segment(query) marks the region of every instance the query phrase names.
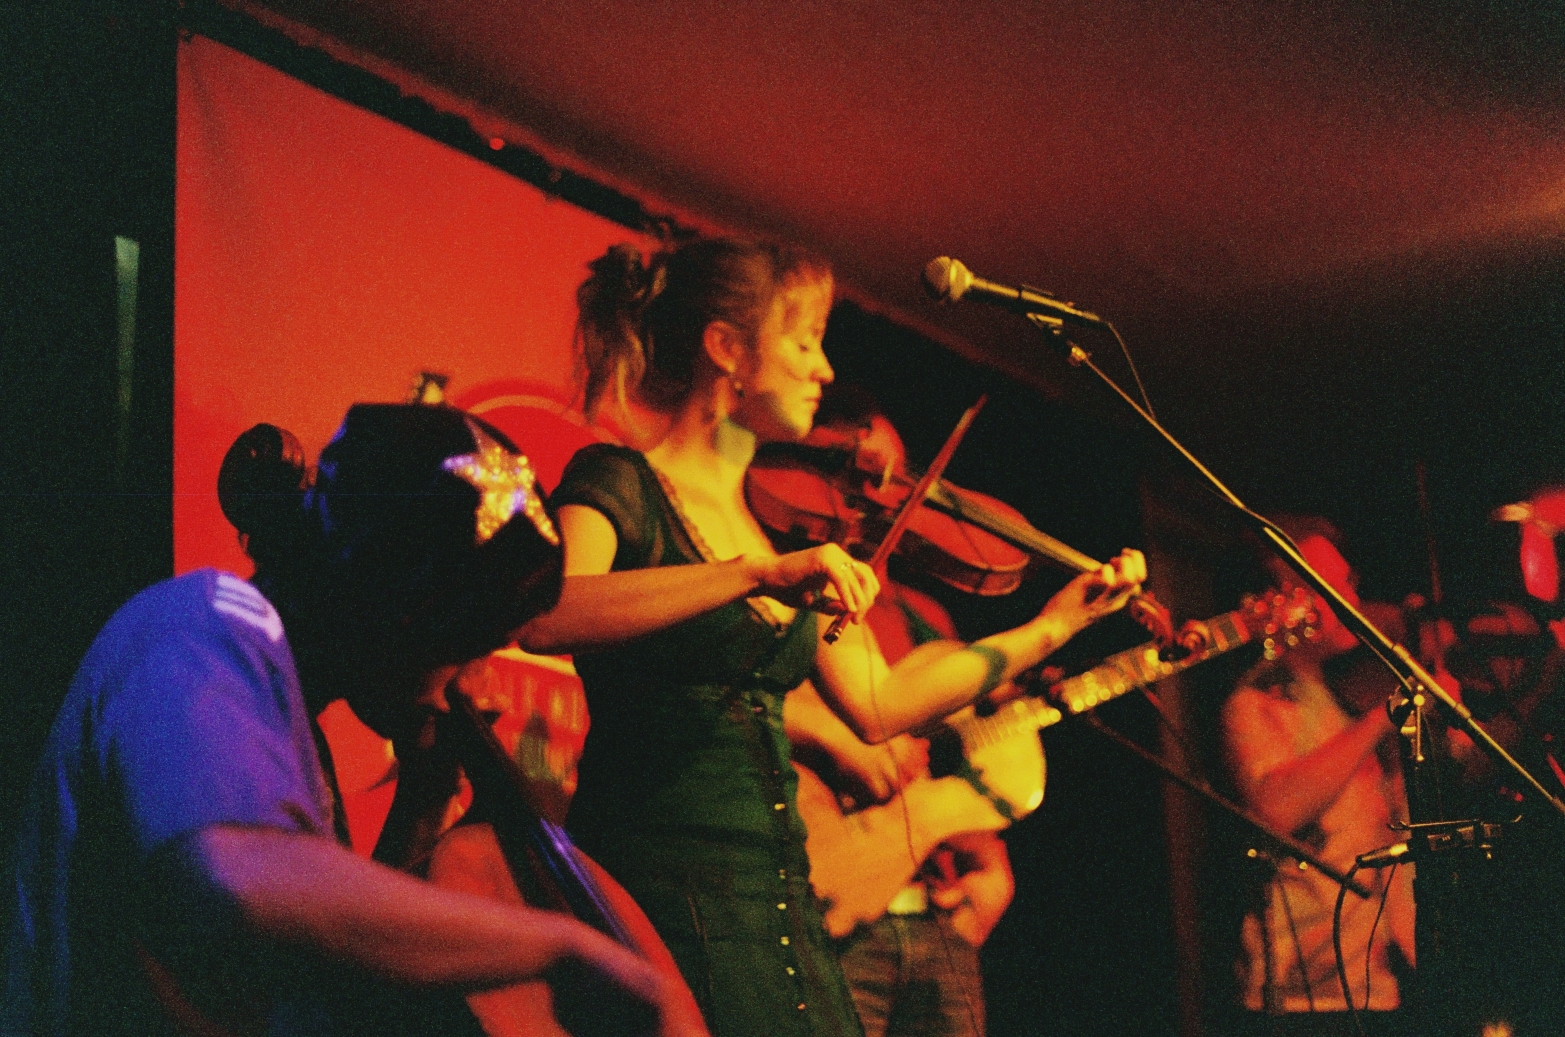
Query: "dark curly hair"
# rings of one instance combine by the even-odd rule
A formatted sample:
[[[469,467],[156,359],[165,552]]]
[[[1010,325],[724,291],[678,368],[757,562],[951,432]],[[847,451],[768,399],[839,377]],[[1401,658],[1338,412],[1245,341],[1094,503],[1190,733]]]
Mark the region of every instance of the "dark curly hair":
[[[476,452],[480,434],[513,454],[517,450],[500,431],[457,409],[442,406],[362,404],[353,407],[322,455],[312,480],[293,436],[271,425],[258,425],[241,436],[230,449],[219,478],[219,500],[257,564],[256,584],[305,609],[340,636],[359,644],[396,643],[424,664],[457,663],[505,645],[514,629],[556,603],[562,582],[563,554],[551,527],[541,527],[519,511],[490,537],[478,536],[479,489],[449,468],[447,460]]]

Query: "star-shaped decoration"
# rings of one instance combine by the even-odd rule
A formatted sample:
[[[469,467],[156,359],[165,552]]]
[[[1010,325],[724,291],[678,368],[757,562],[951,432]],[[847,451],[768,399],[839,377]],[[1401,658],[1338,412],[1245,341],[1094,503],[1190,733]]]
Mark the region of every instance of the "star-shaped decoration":
[[[519,512],[524,513],[542,536],[552,544],[559,545],[561,540],[536,491],[536,478],[526,457],[509,452],[472,421],[467,426],[475,441],[475,453],[449,457],[441,464],[444,470],[458,476],[480,492],[480,501],[477,509],[475,543],[484,544]]]

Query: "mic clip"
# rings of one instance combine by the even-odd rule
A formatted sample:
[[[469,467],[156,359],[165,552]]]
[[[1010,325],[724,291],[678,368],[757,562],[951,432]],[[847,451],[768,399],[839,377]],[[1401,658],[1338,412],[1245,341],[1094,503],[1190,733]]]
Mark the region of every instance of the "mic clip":
[[[1040,329],[1055,335],[1062,334],[1064,326],[1064,319],[1043,313],[1031,312],[1026,314],[1027,319]]]
[[[1394,829],[1409,834],[1406,840],[1360,855],[1355,859],[1358,868],[1382,868],[1398,863],[1404,859],[1418,860],[1429,856],[1463,850],[1474,851],[1491,861],[1506,824],[1514,825],[1520,821],[1520,817],[1510,822],[1487,822],[1475,819],[1411,824],[1392,824]]]

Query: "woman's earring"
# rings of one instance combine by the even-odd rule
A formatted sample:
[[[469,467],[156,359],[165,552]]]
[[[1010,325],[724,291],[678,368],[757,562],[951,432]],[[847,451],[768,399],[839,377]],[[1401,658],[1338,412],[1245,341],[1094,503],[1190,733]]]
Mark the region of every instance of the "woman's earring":
[[[741,399],[744,397],[744,392],[743,385],[735,374],[731,373],[728,376],[733,392],[736,398]]]

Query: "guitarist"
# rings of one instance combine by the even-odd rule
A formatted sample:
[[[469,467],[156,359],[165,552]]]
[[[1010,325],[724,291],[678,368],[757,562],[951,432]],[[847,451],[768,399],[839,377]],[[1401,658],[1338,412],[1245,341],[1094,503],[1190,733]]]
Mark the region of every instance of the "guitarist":
[[[895,896],[881,917],[861,926],[842,940],[840,960],[867,1037],[910,1037],[929,1033],[952,1037],[984,1037],[986,1019],[978,951],[1010,903],[1015,889],[1005,844],[994,832],[981,829],[951,837],[924,861],[915,880]],[[905,734],[876,747],[863,743],[822,701],[808,682],[788,695],[784,707],[785,729],[801,760],[816,760],[822,772],[836,775],[839,792],[863,805],[889,800],[908,781],[928,774],[928,745]],[[866,617],[888,661],[893,663],[918,645],[936,640],[960,641],[949,615],[932,597],[888,580]],[[900,436],[863,393],[833,389],[823,403],[822,426],[861,437],[859,449],[900,470],[906,462]]]
[[[1356,647],[1356,639],[1317,597],[1319,634],[1273,661],[1260,663],[1246,674],[1223,708],[1222,724],[1227,760],[1235,785],[1246,803],[1271,827],[1310,844],[1324,860],[1346,872],[1359,855],[1391,842],[1388,821],[1407,817],[1399,770],[1382,762],[1380,751],[1396,735],[1378,686],[1361,701],[1347,701],[1346,689],[1328,686],[1323,663]],[[1332,944],[1333,912],[1338,886],[1319,872],[1282,866],[1267,880],[1260,903],[1244,920],[1240,974],[1246,1034],[1332,1034],[1350,1032]],[[1410,966],[1414,959],[1411,865],[1358,875],[1377,895],[1367,900],[1349,895],[1344,904],[1342,939],[1350,987],[1368,1035],[1405,1033],[1398,982],[1392,963],[1397,954]],[[1339,537],[1333,525],[1316,517],[1279,520],[1311,566],[1356,606],[1355,576],[1336,546]],[[1291,571],[1269,557],[1265,564],[1282,587],[1298,584]],[[1392,883],[1377,930],[1376,913],[1387,881]]]
[[[388,738],[416,717],[414,699],[443,684],[460,662],[486,654],[559,596],[563,553],[526,464],[499,432],[455,409],[420,406],[359,405],[322,453],[318,479],[307,492],[298,441],[271,426],[258,426],[236,443],[224,465],[258,463],[270,484],[221,497],[259,568],[251,581],[209,569],[187,574],[142,591],[111,619],[87,654],[51,731],[21,830],[0,1032],[10,1035],[324,1034],[410,1030],[424,1010],[455,1001],[455,994],[571,970],[660,1012],[667,990],[641,958],[566,916],[442,890],[356,856],[336,839],[330,763],[320,757],[310,718],[337,697]]]

